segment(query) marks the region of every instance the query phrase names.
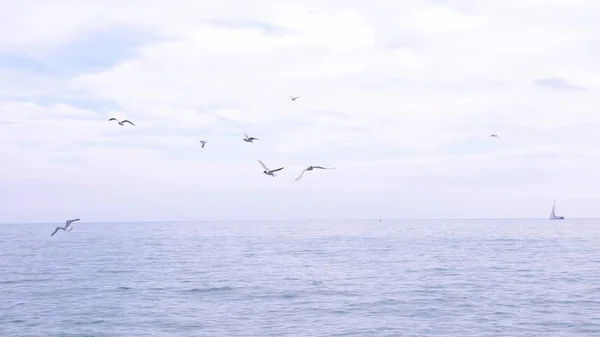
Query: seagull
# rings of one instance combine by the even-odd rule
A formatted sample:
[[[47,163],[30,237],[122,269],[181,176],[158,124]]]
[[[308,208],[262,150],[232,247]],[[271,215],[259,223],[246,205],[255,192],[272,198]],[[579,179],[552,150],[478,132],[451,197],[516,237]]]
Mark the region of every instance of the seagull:
[[[74,218],[76,219],[71,219],[66,221],[64,227],[58,226],[57,226],[51,234],[51,236],[55,235],[55,233],[59,230],[71,231],[73,227],[68,228],[71,224],[72,223],[81,220],[78,218]]]
[[[490,137],[497,138],[498,138],[500,137],[496,134],[491,134]]]
[[[298,96],[294,97],[292,96],[288,96],[290,97],[292,101],[294,101],[300,97]]]
[[[135,124],[128,120],[118,121],[119,120],[115,118],[111,118],[107,121],[113,121],[113,120],[118,122],[119,125],[122,126],[125,124],[123,123],[128,123],[134,126],[135,126]]]
[[[204,148],[204,147],[207,142],[203,140],[198,141],[201,143],[202,148]]]
[[[246,134],[244,134],[245,138],[243,140],[246,142],[253,143],[253,140],[260,140],[254,137],[250,137]]]
[[[336,169],[335,167],[331,168],[327,168],[320,166],[310,166],[308,167],[302,171],[302,173],[294,180],[297,181],[298,181],[303,175],[306,171],[312,171],[314,169],[322,169],[329,170]]]
[[[277,168],[279,169],[269,170],[264,163],[260,160],[259,161],[259,162],[264,169],[263,173],[270,176],[275,177],[275,172],[282,170],[285,167]]]

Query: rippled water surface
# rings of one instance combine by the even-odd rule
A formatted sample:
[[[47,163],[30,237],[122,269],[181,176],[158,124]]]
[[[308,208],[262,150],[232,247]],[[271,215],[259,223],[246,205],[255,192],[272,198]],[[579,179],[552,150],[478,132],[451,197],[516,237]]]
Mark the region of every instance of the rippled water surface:
[[[59,232],[53,238],[49,235],[55,224],[0,224],[0,336],[478,336],[600,336],[600,220],[426,220],[416,221],[375,220],[367,221],[140,223],[106,224],[78,222],[72,232]]]

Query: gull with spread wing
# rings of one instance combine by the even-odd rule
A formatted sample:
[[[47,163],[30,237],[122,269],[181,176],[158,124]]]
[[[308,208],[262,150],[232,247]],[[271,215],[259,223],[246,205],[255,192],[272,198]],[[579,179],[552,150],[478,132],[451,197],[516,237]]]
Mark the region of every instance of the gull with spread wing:
[[[328,168],[320,166],[310,166],[308,167],[302,171],[302,173],[294,180],[297,181],[302,177],[305,172],[314,170],[315,169],[320,169],[329,170],[336,169],[335,167],[331,168]]]
[[[107,121],[117,121],[117,122],[120,126],[124,126],[124,123],[128,123],[134,126],[135,126],[135,124],[128,120],[119,121],[119,120],[115,118],[111,118]]]
[[[66,221],[64,226],[63,227],[59,226],[57,226],[51,234],[51,236],[55,235],[58,230],[71,231],[73,227],[69,227],[72,223],[80,220],[79,218],[75,218]]]
[[[270,170],[260,159],[259,162],[264,169],[263,173],[270,176],[275,177],[275,172],[282,170],[285,167],[283,167],[276,169]]]
[[[243,140],[246,142],[253,143],[254,140],[260,140],[254,137],[250,137],[246,134],[244,134],[245,138]]]

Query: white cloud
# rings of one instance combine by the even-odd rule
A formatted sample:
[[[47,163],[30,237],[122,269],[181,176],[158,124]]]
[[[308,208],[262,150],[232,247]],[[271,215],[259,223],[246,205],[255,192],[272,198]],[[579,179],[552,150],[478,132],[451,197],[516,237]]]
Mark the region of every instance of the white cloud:
[[[595,200],[593,185],[599,163],[595,128],[600,124],[595,92],[600,85],[597,57],[597,1],[433,1],[419,0],[366,2],[352,1],[308,1],[300,3],[264,1],[174,1],[167,7],[160,1],[30,1],[12,2],[0,17],[0,73],[5,75],[0,83],[0,153],[4,166],[2,201],[9,198],[15,188],[50,188],[81,189],[76,200],[57,190],[57,211],[33,205],[30,213],[14,199],[0,208],[6,220],[41,220],[77,211],[63,201],[68,199],[97,220],[169,218],[181,211],[189,218],[349,217],[386,215],[399,217],[490,216],[533,216],[553,198]],[[129,55],[115,56],[114,64],[100,71],[68,73],[57,64],[47,64],[45,56],[51,53],[56,61],[76,40],[113,27],[130,27],[158,36]],[[564,90],[536,85],[536,80],[556,78],[585,90]],[[257,160],[286,167],[277,179],[262,175]],[[299,182],[292,181],[306,165],[338,166],[336,171],[311,172]],[[39,74],[22,59],[33,60],[59,72]],[[137,126],[119,126],[106,120],[111,117],[132,119]],[[260,138],[254,145],[241,142],[243,132]],[[576,208],[582,215],[594,214],[591,202]],[[98,57],[113,46],[97,45]],[[434,199],[440,207],[416,206]],[[199,139],[209,140],[206,149],[199,148]],[[96,205],[97,211],[81,200],[87,198]],[[133,213],[119,203],[129,201]],[[500,139],[489,139],[491,132],[500,134]],[[475,212],[469,202],[484,208]],[[300,95],[293,103],[287,95]],[[247,201],[252,192],[259,200]]]

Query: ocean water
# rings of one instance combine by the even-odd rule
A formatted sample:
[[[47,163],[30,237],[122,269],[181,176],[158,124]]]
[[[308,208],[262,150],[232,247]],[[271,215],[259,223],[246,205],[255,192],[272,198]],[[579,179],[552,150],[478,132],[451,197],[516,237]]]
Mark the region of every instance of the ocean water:
[[[386,336],[561,336],[600,336],[600,220],[424,220],[414,221],[404,220],[154,223],[86,223],[82,220],[69,232],[60,231],[53,237],[48,236],[56,224],[0,224],[0,336]]]

